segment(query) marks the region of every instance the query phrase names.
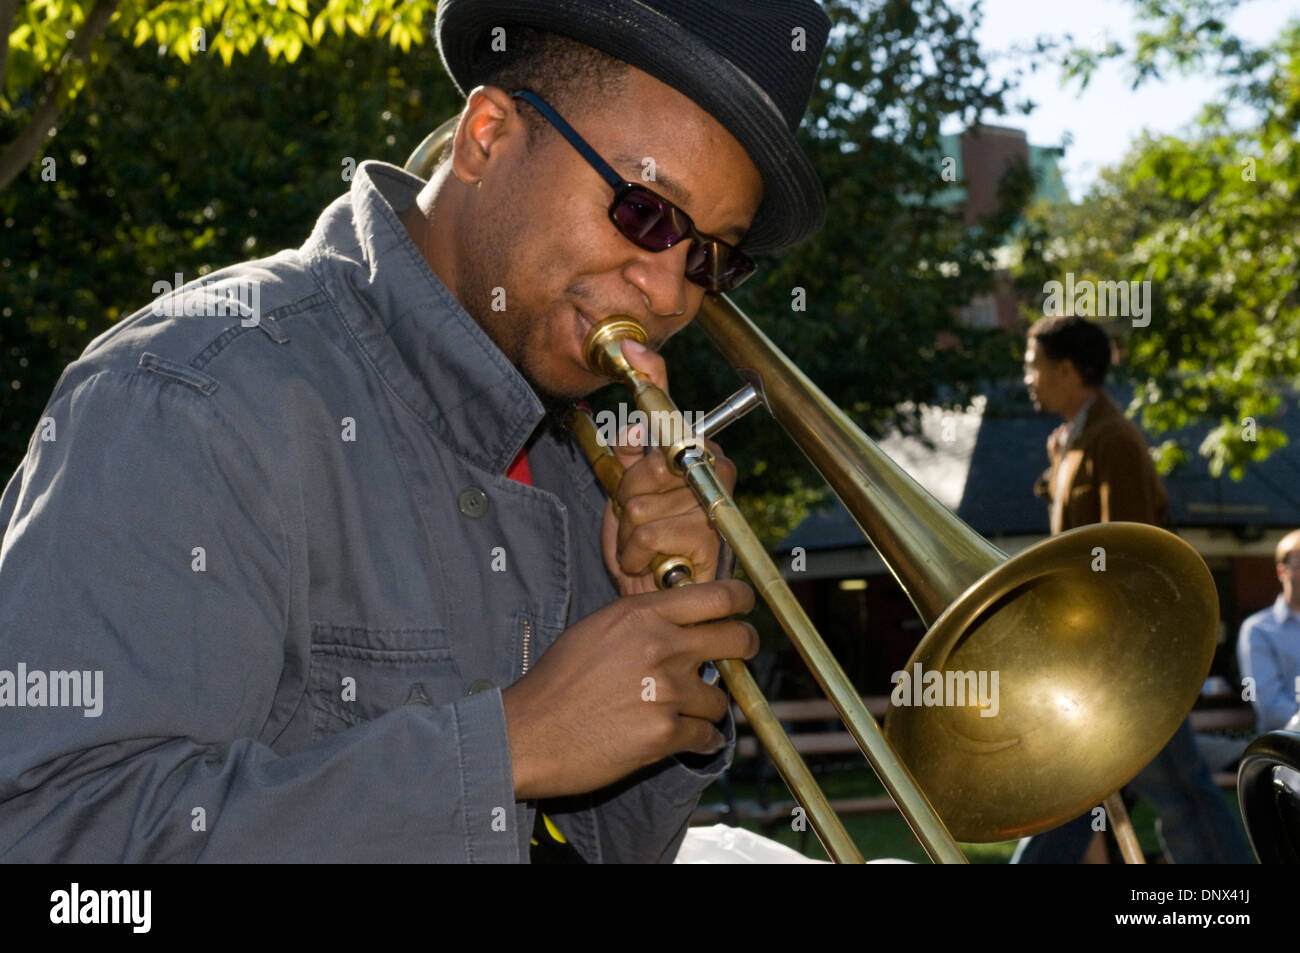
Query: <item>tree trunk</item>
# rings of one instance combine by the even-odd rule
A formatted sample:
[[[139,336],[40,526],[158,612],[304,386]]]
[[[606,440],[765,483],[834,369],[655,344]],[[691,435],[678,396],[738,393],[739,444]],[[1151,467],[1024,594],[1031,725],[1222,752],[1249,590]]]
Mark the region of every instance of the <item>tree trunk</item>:
[[[72,62],[87,59],[92,41],[104,32],[120,0],[98,0],[77,32],[61,60],[57,70],[48,82],[43,97],[34,109],[30,120],[0,155],[0,190],[6,188],[30,164],[40,151],[49,132],[57,124],[61,109],[60,100],[67,68]],[[16,0],[0,0],[0,27],[5,28],[0,66],[7,57],[9,35],[17,5]],[[6,13],[9,20],[8,26],[3,23]],[[0,81],[5,74],[0,70]]]

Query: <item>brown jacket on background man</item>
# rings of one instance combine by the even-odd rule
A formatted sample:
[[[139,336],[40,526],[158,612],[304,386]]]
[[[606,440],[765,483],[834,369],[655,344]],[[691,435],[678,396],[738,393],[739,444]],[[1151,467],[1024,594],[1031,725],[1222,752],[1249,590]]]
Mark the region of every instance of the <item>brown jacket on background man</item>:
[[[1156,471],[1143,435],[1104,392],[1100,392],[1087,412],[1086,423],[1072,444],[1062,452],[1062,445],[1071,426],[1063,423],[1049,441],[1050,467],[1036,480],[1034,493],[1050,502],[1052,534],[1090,524],[1119,521],[1138,522],[1163,526],[1167,515],[1168,497]],[[1062,505],[1056,505],[1052,488],[1057,485],[1058,475],[1064,482]]]
[[[1138,522],[1160,526],[1166,521],[1168,500],[1141,432],[1103,391],[1114,350],[1103,328],[1079,316],[1043,317],[1028,330],[1024,362],[1026,390],[1037,410],[1059,415],[1065,422],[1050,435],[1047,448],[1051,466],[1035,483],[1035,492],[1049,501],[1052,535],[1087,525],[1111,522]],[[1189,720],[1185,718],[1163,749],[1124,788],[1154,808],[1165,853],[1174,863],[1249,863],[1254,858],[1231,808],[1216,787]],[[1021,842],[1013,858],[1014,864],[1078,863],[1100,846],[1088,813],[1049,831]],[[1102,860],[1106,851],[1096,850],[1093,860]]]

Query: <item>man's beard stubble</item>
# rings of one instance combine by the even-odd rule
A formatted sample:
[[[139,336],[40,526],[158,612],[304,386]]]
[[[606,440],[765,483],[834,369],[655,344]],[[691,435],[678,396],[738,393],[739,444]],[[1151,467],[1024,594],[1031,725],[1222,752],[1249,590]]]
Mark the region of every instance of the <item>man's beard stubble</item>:
[[[527,330],[533,320],[527,316],[504,320],[508,312],[495,311],[492,307],[492,289],[477,268],[472,268],[457,281],[462,293],[463,306],[473,319],[517,369],[542,404],[544,415],[537,430],[528,442],[529,447],[542,432],[549,432],[563,443],[570,438],[569,422],[578,402],[577,398],[552,393],[535,380],[524,365],[527,346]],[[474,260],[488,260],[475,255]]]
[[[537,433],[549,432],[564,444],[571,436],[569,423],[578,404],[578,399],[561,395],[552,394],[535,381],[521,366],[518,370],[541,402],[545,412],[534,438],[530,438],[530,445]]]

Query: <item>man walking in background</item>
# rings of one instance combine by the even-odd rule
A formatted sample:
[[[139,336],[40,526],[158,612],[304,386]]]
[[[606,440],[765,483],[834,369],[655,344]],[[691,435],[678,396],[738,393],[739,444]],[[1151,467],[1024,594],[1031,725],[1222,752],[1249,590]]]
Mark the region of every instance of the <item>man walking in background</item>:
[[[1035,484],[1035,493],[1049,501],[1052,535],[1092,523],[1126,521],[1164,526],[1169,497],[1157,475],[1143,435],[1102,389],[1112,360],[1108,335],[1097,325],[1077,316],[1043,318],[1030,327],[1025,356],[1025,385],[1037,410],[1061,415],[1064,422],[1050,435],[1047,446],[1050,465]],[[1175,863],[1252,863],[1253,858],[1240,826],[1214,782],[1186,719],[1168,744],[1130,783],[1129,789],[1157,808],[1166,849]],[[1021,843],[1013,863],[1076,863],[1082,861],[1094,834],[1089,814]]]

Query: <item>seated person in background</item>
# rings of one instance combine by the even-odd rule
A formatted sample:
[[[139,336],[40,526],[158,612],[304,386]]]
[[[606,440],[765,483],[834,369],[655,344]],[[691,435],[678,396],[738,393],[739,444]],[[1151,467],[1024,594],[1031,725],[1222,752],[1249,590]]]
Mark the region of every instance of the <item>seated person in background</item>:
[[[1276,571],[1283,590],[1273,605],[1248,617],[1241,626],[1238,642],[1238,661],[1246,693],[1256,712],[1258,732],[1263,733],[1284,727],[1300,708],[1300,529],[1283,536],[1275,551]]]

